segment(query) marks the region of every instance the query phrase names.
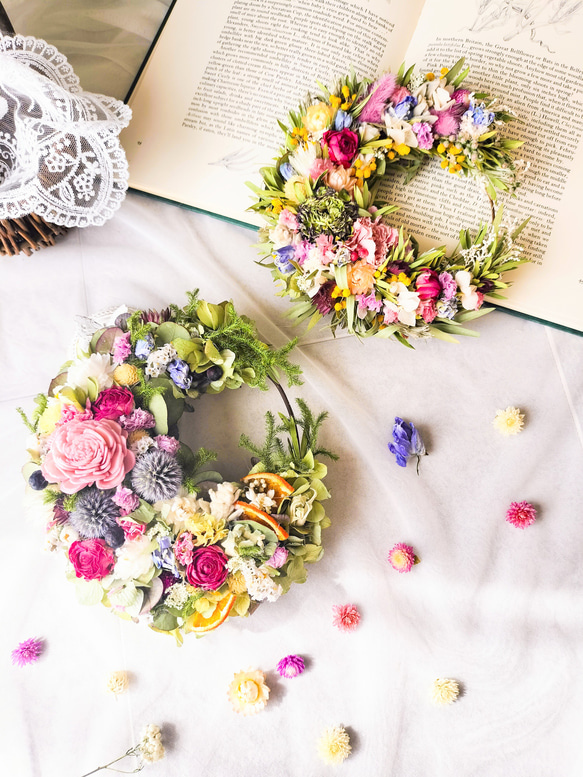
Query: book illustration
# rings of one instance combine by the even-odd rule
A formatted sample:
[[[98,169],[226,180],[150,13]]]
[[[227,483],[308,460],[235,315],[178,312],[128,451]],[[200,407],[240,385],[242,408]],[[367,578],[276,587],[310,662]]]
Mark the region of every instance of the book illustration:
[[[570,32],[569,28],[575,18],[583,8],[583,0],[479,0],[476,19],[468,30],[475,32],[480,32],[502,27],[506,30],[502,40],[507,42],[526,32],[532,41],[537,41],[540,45],[550,50],[540,31],[549,27],[559,34]]]
[[[216,160],[208,163],[210,165],[223,167],[231,171],[248,173],[250,174],[255,172],[258,166],[262,164],[266,155],[256,148],[240,148]]]

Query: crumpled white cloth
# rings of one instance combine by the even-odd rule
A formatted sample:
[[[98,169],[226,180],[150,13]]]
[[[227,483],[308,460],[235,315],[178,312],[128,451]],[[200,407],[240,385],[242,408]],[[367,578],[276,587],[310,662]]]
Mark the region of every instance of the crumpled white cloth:
[[[115,98],[83,91],[73,70],[66,58],[53,46],[33,37],[0,36],[0,219],[16,218],[32,213],[42,216],[46,221],[67,227],[101,225],[118,209],[127,191],[128,165],[117,135],[130,122],[131,110]]]

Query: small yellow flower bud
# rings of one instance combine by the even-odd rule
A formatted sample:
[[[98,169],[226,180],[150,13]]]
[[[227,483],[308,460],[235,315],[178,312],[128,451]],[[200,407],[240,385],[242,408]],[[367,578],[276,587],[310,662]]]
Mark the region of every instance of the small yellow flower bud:
[[[114,381],[119,385],[125,387],[134,385],[139,382],[139,373],[137,368],[133,365],[124,363],[116,367],[113,374]]]
[[[431,72],[430,72],[426,74],[426,80],[431,81],[433,81],[435,78],[435,74]]]
[[[449,71],[450,70],[446,67],[442,67],[440,71],[442,77],[446,75]]]
[[[342,290],[342,296],[345,297],[349,297],[351,293],[350,291],[351,290],[347,288]]]

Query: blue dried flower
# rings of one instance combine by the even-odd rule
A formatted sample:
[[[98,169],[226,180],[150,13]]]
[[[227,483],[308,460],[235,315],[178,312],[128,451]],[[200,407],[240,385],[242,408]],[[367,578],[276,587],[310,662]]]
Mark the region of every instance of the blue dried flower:
[[[337,131],[341,131],[343,129],[351,127],[353,120],[351,115],[343,110],[339,109],[336,114],[334,125],[334,129]]]
[[[406,120],[412,117],[413,111],[417,104],[417,99],[410,95],[402,100],[389,110],[391,114],[398,119],[402,120]]]
[[[292,177],[296,174],[295,170],[289,162],[286,162],[280,165],[279,170],[280,174],[285,181],[289,180]]]
[[[175,384],[180,388],[184,390],[188,390],[192,383],[192,377],[189,366],[186,361],[176,358],[169,362],[166,368],[168,373]]]
[[[182,469],[174,457],[165,451],[157,449],[151,449],[139,457],[131,473],[131,481],[133,490],[141,497],[151,503],[172,498],[178,494],[182,481]]]
[[[280,272],[285,273],[293,272],[295,268],[291,261],[295,255],[295,251],[294,247],[290,245],[275,250],[272,255],[275,265]]]
[[[412,422],[407,422],[396,416],[392,432],[394,442],[388,444],[389,451],[395,456],[397,464],[402,467],[406,467],[409,457],[417,457],[417,472],[421,456],[426,454],[425,446],[418,431]]]
[[[152,559],[155,566],[159,569],[170,571],[174,577],[179,578],[181,577],[171,545],[170,537],[164,536],[158,538],[159,549],[155,549],[152,553]]]
[[[152,335],[148,334],[145,339],[140,339],[136,342],[134,350],[135,355],[137,358],[146,360],[153,349],[155,344]]]
[[[120,509],[113,501],[109,495],[113,492],[101,490],[95,487],[89,487],[78,494],[74,509],[69,515],[68,521],[83,539],[104,538],[113,526],[117,526],[117,518],[120,514]]]

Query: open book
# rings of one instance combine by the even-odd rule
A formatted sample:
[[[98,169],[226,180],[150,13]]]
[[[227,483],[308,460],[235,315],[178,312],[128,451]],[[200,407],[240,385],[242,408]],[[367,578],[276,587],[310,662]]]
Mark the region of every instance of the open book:
[[[319,81],[330,84],[352,66],[359,75],[372,77],[389,68],[395,73],[403,61],[430,72],[451,66],[464,55],[471,69],[464,86],[500,96],[524,123],[515,122],[514,136],[527,141],[519,155],[530,164],[516,196],[503,201],[508,219],[532,218],[521,239],[530,262],[512,273],[513,284],[501,306],[561,326],[583,332],[583,258],[577,234],[583,197],[583,64],[583,3],[578,0],[213,0],[176,0],[128,98],[135,117],[122,136],[130,167],[131,188],[253,226],[261,226],[260,218],[247,210],[252,200],[245,181],[260,183],[259,168],[271,162],[283,137],[278,125]],[[490,219],[489,202],[477,182],[448,175],[431,162],[405,187],[400,174],[388,175],[383,183],[383,197],[400,207],[392,223],[401,224],[418,239],[422,248],[443,244],[454,248],[459,230]]]

